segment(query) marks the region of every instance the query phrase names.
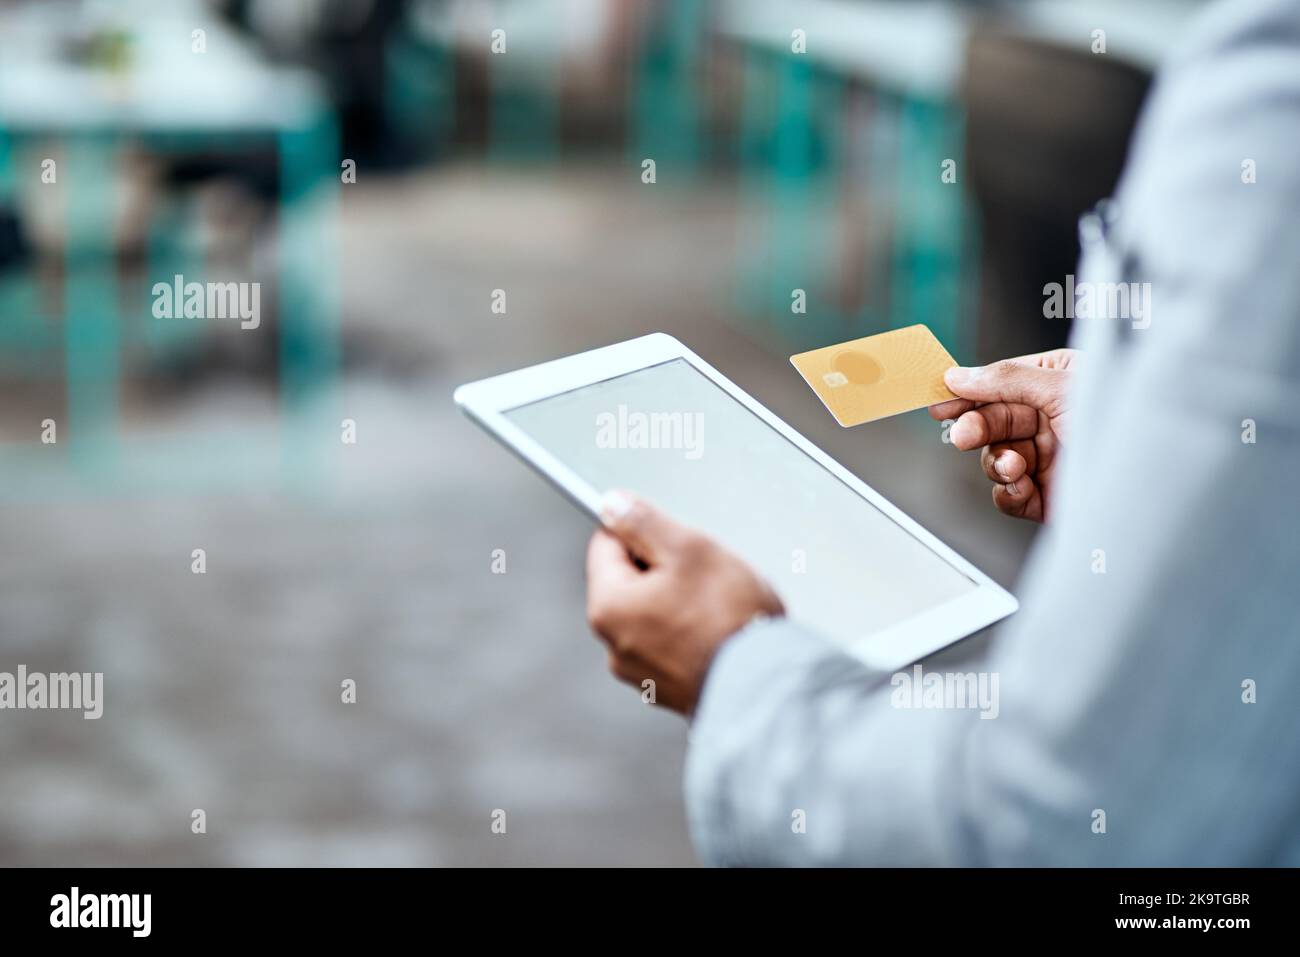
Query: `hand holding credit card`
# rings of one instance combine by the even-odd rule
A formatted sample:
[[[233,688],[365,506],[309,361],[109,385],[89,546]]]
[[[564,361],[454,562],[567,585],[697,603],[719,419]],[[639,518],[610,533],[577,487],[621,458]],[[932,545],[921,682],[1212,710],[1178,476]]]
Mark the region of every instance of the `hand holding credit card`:
[[[929,329],[923,323],[794,355],[790,360],[841,426],[849,427],[935,404],[956,397],[944,384],[944,372],[957,364]]]

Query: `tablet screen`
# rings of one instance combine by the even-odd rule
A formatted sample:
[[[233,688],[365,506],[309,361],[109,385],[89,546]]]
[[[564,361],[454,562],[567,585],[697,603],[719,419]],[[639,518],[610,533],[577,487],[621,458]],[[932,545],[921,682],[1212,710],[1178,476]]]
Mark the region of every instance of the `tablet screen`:
[[[774,585],[792,618],[841,642],[860,638],[959,597],[978,586],[682,358],[676,359],[508,410],[506,416],[598,492],[624,487],[650,500],[682,522],[704,530],[745,559]]]

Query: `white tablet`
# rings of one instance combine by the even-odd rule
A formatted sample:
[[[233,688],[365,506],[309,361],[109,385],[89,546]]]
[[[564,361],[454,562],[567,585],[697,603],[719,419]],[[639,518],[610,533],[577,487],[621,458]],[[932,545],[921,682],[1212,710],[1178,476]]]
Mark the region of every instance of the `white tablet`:
[[[1017,600],[672,337],[654,334],[461,386],[454,398],[463,411],[594,517],[603,493],[612,488],[628,488],[726,545],[765,576],[784,601],[788,615],[873,667],[894,671],[1016,611]]]

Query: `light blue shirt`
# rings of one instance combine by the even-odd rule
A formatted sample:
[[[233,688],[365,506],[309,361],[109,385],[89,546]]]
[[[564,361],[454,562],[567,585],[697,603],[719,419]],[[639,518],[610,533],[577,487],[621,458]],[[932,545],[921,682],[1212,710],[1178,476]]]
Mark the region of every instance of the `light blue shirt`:
[[[1074,344],[1087,352],[1072,401],[1073,417],[1051,524],[1039,538],[1020,589],[1023,610],[999,632],[985,660],[967,667],[999,676],[999,715],[983,720],[977,710],[894,708],[890,675],[869,672],[793,622],[755,624],[726,643],[712,666],[691,733],[686,773],[687,809],[696,846],[707,862],[743,864],[1166,865],[1300,865],[1300,2],[1234,0],[1207,8],[1158,79],[1120,184],[1110,236],[1086,251],[1080,280],[1150,282],[1150,327],[1119,319],[1078,320]]]

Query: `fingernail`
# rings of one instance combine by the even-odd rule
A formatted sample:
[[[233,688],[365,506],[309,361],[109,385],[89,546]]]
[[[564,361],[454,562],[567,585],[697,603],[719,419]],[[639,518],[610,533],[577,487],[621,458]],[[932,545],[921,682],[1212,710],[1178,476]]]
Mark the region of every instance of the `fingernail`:
[[[954,390],[970,384],[976,371],[967,367],[956,366],[948,369],[944,375],[944,379],[949,388]]]
[[[633,500],[626,492],[615,489],[607,492],[602,498],[599,508],[599,517],[604,525],[611,525],[619,521],[632,508]]]
[[[1004,487],[1007,493],[1013,495],[1018,494],[1017,488],[1018,480],[1007,484]]]

